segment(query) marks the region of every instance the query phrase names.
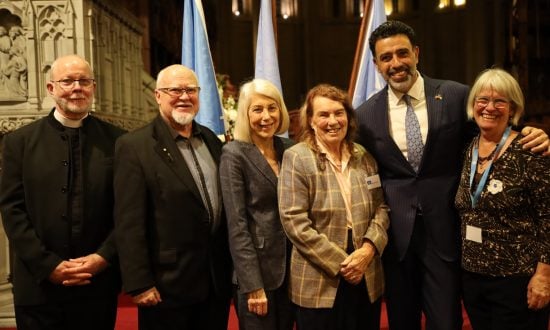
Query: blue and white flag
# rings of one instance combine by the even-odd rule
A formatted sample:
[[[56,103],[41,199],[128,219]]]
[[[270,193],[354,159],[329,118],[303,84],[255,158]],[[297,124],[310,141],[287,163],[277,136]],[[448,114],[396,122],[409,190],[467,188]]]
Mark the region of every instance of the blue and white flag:
[[[282,96],[282,86],[280,77],[276,45],[273,24],[271,0],[261,0],[256,49],[255,70],[255,78],[259,78],[267,80],[273,83],[278,88]]]
[[[223,134],[225,130],[223,122],[221,101],[217,86],[216,78],[209,45],[204,15],[201,0],[184,0],[183,26],[182,41],[182,64],[196,72],[201,90],[199,95],[200,105],[200,109],[196,117],[197,122],[208,127],[217,134]]]
[[[351,82],[353,91],[352,100],[352,104],[354,108],[358,107],[374,94],[385,86],[385,82],[383,78],[378,72],[373,61],[373,56],[369,48],[368,40],[373,31],[380,25],[386,21],[385,9],[383,0],[370,0],[370,8],[365,8],[365,14],[362,20],[366,20],[366,28],[363,34],[364,39],[357,45],[361,48],[359,63],[357,70],[356,80]]]

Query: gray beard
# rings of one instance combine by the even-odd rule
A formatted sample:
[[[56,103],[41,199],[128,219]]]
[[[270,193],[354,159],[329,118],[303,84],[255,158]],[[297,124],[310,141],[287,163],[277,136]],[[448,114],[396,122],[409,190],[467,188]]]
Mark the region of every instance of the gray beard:
[[[414,78],[417,77],[418,73],[415,68],[415,70],[409,75],[407,75],[407,79],[405,81],[401,82],[395,82],[390,79],[388,82],[392,89],[402,93],[407,93],[410,89],[414,83]]]
[[[185,126],[191,124],[195,116],[194,114],[190,114],[184,113],[186,114],[179,113],[175,111],[172,111],[172,117],[174,121],[175,122],[180,125]]]

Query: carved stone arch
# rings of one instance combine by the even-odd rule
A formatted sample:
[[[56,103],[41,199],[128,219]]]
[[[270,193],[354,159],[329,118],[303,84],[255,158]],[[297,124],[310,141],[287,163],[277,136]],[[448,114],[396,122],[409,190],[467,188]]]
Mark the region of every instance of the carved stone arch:
[[[37,18],[39,31],[38,34],[40,40],[53,40],[58,39],[60,35],[62,36],[65,29],[66,21],[63,17],[64,16],[61,12],[60,8],[59,8],[52,5],[41,8]]]
[[[15,6],[11,1],[7,0],[0,0],[0,11],[2,10],[6,10],[10,12],[11,14],[20,18],[22,17],[22,10]]]

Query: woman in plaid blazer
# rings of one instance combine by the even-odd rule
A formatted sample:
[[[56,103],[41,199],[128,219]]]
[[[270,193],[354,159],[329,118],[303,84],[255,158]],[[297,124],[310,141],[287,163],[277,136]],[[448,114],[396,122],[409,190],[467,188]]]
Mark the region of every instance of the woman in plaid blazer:
[[[278,186],[279,209],[283,227],[293,246],[291,260],[289,288],[291,299],[297,306],[297,322],[299,330],[320,329],[379,329],[381,297],[384,289],[383,272],[380,257],[387,242],[386,231],[389,225],[388,210],[384,200],[375,160],[364,148],[353,142],[356,125],[353,109],[345,92],[331,85],[318,85],[309,92],[301,114],[302,131],[299,143],[285,151]]]

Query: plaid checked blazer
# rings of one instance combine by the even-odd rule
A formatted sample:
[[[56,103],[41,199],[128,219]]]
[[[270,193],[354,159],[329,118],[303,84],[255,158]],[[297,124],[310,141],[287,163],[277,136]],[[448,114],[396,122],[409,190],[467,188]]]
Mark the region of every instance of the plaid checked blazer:
[[[324,171],[319,170],[316,161],[317,157],[307,144],[302,142],[285,151],[278,185],[279,211],[283,227],[293,246],[291,261],[289,288],[291,300],[298,305],[307,308],[329,308],[333,306],[339,281],[343,280],[339,274],[340,264],[348,256],[346,252],[347,240],[347,224],[345,204],[335,175],[328,166]],[[367,177],[377,174],[377,166],[375,160],[362,146],[355,144],[349,165],[350,171],[353,244],[355,248],[361,247],[364,239],[370,240],[376,247],[378,252],[374,257],[365,274],[366,282],[371,303],[380,297],[384,290],[384,276],[380,257],[387,243],[387,229],[389,225],[388,209],[384,201],[381,187],[369,190],[366,183]]]

